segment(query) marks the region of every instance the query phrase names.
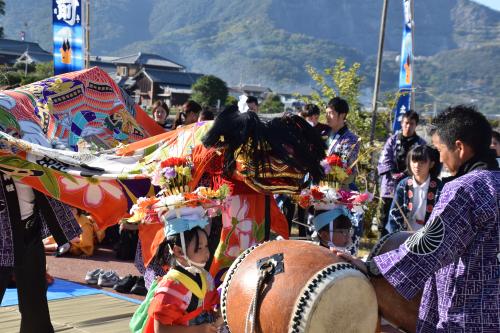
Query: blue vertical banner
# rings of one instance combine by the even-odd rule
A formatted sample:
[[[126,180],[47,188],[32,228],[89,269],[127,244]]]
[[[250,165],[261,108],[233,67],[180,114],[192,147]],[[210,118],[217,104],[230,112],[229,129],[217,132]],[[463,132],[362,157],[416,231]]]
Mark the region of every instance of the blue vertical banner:
[[[413,49],[413,24],[414,20],[413,11],[413,0],[403,0],[404,16],[404,22],[400,63],[399,86],[399,95],[398,102],[394,111],[394,116],[393,131],[395,132],[401,128],[401,122],[403,114],[410,109],[411,103],[411,94],[413,83],[414,60]]]
[[[84,32],[82,26],[82,9],[84,0],[53,0],[53,44],[54,66],[54,71],[55,75],[84,69],[84,57],[83,53],[84,47]]]

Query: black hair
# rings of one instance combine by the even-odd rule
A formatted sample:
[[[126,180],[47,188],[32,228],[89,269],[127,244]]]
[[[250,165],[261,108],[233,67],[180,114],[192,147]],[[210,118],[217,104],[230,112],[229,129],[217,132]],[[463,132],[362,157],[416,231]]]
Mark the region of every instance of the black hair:
[[[308,104],[306,104],[303,108],[303,110],[301,114],[302,115],[305,117],[310,117],[314,115],[320,115],[320,110],[318,106],[314,104],[310,103]]]
[[[492,135],[492,129],[490,124],[484,115],[479,112],[475,106],[463,105],[456,105],[447,108],[435,118],[431,122],[431,135],[436,134],[439,138],[449,149],[454,150],[456,141],[459,140],[471,147],[475,154],[489,154]]]
[[[492,130],[492,138],[494,138],[499,144],[500,142],[500,133],[498,131],[494,130]]]
[[[77,207],[72,207],[76,209],[76,212],[77,216],[87,215],[88,213],[84,210]]]
[[[175,129],[178,127],[182,125],[184,125],[186,116],[184,112],[183,111],[179,111],[176,116],[174,120],[173,129]]]
[[[227,175],[231,175],[236,167],[235,161],[238,156],[247,156],[253,171],[246,176],[257,178],[263,173],[270,169],[270,156],[277,158],[287,165],[301,172],[309,173],[312,179],[319,180],[323,175],[323,169],[320,164],[325,155],[326,146],[318,131],[309,125],[306,120],[296,115],[288,115],[263,122],[255,112],[239,113],[237,105],[228,105],[216,118],[211,128],[202,140],[205,147],[225,147],[224,160],[224,170]],[[222,136],[224,140],[220,141]]]
[[[173,258],[173,255],[169,249],[172,249],[176,245],[180,247],[182,246],[180,233],[174,235],[168,236],[165,241],[160,244],[157,250],[155,257],[156,262],[162,266],[165,265],[170,265]],[[206,235],[208,240],[208,234],[204,229],[197,226],[190,230],[185,231],[184,235],[186,247],[192,242],[190,241],[195,241],[195,252],[199,251],[198,250],[199,244],[199,231]]]
[[[192,112],[197,114],[198,113],[202,110],[202,107],[196,102],[192,100],[188,100],[183,106],[185,107],[184,113],[185,111],[186,114]]]
[[[334,97],[328,102],[327,107],[329,107],[333,109],[338,113],[341,114],[345,113],[346,115],[349,111],[349,106],[346,100],[343,99],[339,97]]]
[[[205,109],[203,109],[200,114],[200,120],[214,120],[214,114],[211,110]]]
[[[420,123],[419,122],[419,116],[417,112],[413,110],[410,109],[402,115],[403,120],[405,118],[409,120],[415,120],[416,124]]]
[[[352,223],[351,219],[347,216],[343,214],[337,217],[333,222],[333,226],[334,230],[337,229],[349,229],[352,227]],[[316,232],[322,232],[324,231],[329,232],[329,224],[327,224],[319,230]],[[315,215],[318,215],[324,212],[326,212],[326,210],[320,210],[315,212]]]
[[[409,176],[414,176],[412,171],[410,162],[429,161],[434,163],[433,167],[430,168],[429,173],[432,178],[436,178],[440,174],[442,166],[439,159],[439,152],[435,149],[427,145],[418,145],[413,148],[408,152],[406,160],[407,169],[406,171]]]
[[[258,100],[255,96],[248,96],[246,102],[247,103],[256,103],[254,104],[259,105]]]

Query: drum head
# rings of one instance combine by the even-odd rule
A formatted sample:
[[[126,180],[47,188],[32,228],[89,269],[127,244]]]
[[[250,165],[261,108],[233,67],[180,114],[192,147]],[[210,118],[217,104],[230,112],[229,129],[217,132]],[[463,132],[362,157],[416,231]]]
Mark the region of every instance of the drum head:
[[[363,280],[355,276],[347,276],[331,284],[320,297],[310,319],[309,326],[306,332],[329,332],[333,333],[352,332],[375,332],[378,317],[377,308],[377,302],[373,288],[368,281]]]
[[[378,318],[377,301],[374,290],[367,278],[360,272],[350,265],[341,263],[333,265],[329,274],[318,281],[317,277],[309,282],[303,292],[312,299],[306,304],[301,306],[299,301],[295,308],[294,318],[301,317],[300,321],[295,320],[289,331],[294,333],[305,332],[316,333],[375,332]]]

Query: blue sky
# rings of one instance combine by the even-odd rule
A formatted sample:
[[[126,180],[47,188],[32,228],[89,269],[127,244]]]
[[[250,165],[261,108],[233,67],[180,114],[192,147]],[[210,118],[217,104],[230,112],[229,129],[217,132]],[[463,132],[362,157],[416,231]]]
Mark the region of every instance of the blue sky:
[[[500,11],[500,0],[474,0],[474,1],[487,6],[489,7],[497,10]]]

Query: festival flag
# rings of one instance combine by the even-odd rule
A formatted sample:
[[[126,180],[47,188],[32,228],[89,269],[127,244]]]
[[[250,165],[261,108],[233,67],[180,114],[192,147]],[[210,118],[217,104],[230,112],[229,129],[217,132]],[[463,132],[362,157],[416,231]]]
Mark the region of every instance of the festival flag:
[[[84,69],[84,58],[83,54],[84,44],[84,32],[82,26],[82,8],[85,0],[53,0],[53,41],[54,71],[55,75]]]
[[[413,0],[403,0],[404,16],[404,22],[402,42],[400,65],[399,84],[399,93],[398,102],[394,111],[394,116],[393,131],[395,132],[401,128],[401,122],[403,114],[407,112],[410,108],[411,102],[411,93],[413,82],[414,63],[413,46],[413,24],[414,20],[413,9]]]

